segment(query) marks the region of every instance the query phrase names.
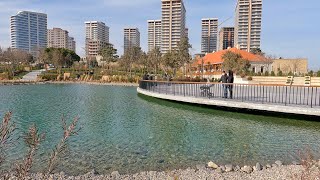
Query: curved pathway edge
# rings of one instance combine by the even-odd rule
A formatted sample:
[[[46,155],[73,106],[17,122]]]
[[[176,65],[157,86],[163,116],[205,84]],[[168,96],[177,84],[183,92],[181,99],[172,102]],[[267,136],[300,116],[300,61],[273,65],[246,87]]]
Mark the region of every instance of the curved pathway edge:
[[[320,117],[320,108],[311,108],[297,107],[278,105],[263,104],[244,102],[233,101],[227,100],[229,101],[210,99],[204,99],[189,97],[177,96],[155,93],[144,90],[140,88],[137,88],[137,92],[144,95],[160,99],[168,100],[187,103],[194,104],[205,105],[222,107],[229,108],[234,108],[251,110],[262,111],[274,112],[278,113],[293,114],[311,116],[315,116]]]

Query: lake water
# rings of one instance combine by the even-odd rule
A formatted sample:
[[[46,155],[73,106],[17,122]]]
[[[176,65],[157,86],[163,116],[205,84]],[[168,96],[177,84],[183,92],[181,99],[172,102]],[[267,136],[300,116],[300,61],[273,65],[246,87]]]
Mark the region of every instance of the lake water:
[[[231,163],[239,165],[261,163],[272,163],[276,160],[281,160],[288,163],[296,159],[299,150],[311,149],[317,151],[320,147],[320,123],[296,120],[228,112],[159,100],[137,95],[136,88],[88,85],[70,85],[54,85],[0,86],[0,114],[2,118],[6,111],[13,111],[13,119],[17,125],[20,134],[34,123],[39,127],[41,132],[46,132],[46,138],[38,152],[33,171],[41,171],[45,167],[48,156],[55,144],[57,144],[62,135],[61,116],[65,115],[70,121],[76,116],[80,117],[80,123],[82,129],[79,135],[71,138],[65,155],[55,171],[63,171],[71,175],[83,174],[94,169],[100,173],[108,173],[117,170],[121,173],[132,173],[149,170],[171,170],[177,168],[195,167],[197,165],[203,165],[211,160],[218,163]],[[18,144],[9,151],[6,166],[10,165],[26,153],[26,148],[21,139]]]

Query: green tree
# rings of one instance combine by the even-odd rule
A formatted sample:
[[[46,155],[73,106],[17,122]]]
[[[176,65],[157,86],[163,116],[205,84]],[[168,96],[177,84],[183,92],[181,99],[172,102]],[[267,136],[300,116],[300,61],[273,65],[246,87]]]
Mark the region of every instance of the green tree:
[[[160,49],[161,48],[157,47],[152,50],[148,52],[147,57],[148,64],[151,69],[153,69],[154,73],[157,74],[158,72],[158,68],[160,67],[162,55],[161,54]]]
[[[308,76],[309,76],[313,77],[314,75],[314,71],[312,70],[308,72]]]
[[[317,77],[320,77],[320,70],[318,71],[317,72]]]
[[[227,51],[222,57],[222,58],[224,61],[222,65],[224,70],[232,70],[237,73],[249,72],[248,71],[250,67],[250,64],[248,60],[243,59],[241,55],[236,53],[230,52],[232,51]]]
[[[80,57],[73,51],[67,49],[61,48],[45,48],[47,49],[40,50],[40,54],[38,60],[41,63],[48,64],[52,64],[57,68],[59,75],[61,72],[61,68],[64,66],[68,67],[72,66],[75,61],[80,61]]]
[[[181,67],[181,63],[178,59],[178,55],[177,51],[170,51],[172,52],[167,52],[162,58],[162,64],[163,64],[165,69],[163,70],[169,74],[169,71],[172,71],[173,72],[173,76],[177,75],[176,74],[177,69],[180,67]]]
[[[101,49],[99,53],[99,55],[100,55],[104,58],[102,59],[108,63],[108,64],[112,62],[116,62],[118,58],[117,51],[118,50],[114,48],[112,44],[108,44],[108,45]]]
[[[179,67],[180,68],[191,62],[191,56],[189,53],[189,49],[193,47],[189,44],[189,41],[187,37],[183,37],[178,44],[177,48],[168,52],[165,54],[164,55],[162,59],[162,65],[164,65],[165,70],[167,73],[169,69],[170,70],[173,72],[173,76],[175,76],[177,71]]]
[[[265,56],[265,53],[263,52],[262,51],[260,48],[253,48],[253,50],[252,48],[250,52],[256,55]]]
[[[185,67],[186,67],[186,65],[190,63],[192,60],[192,58],[189,52],[189,49],[193,47],[189,44],[189,40],[188,37],[182,37],[178,45],[177,52],[177,56],[179,63],[180,61],[181,67]],[[183,74],[186,75],[186,69],[184,68],[184,70]]]

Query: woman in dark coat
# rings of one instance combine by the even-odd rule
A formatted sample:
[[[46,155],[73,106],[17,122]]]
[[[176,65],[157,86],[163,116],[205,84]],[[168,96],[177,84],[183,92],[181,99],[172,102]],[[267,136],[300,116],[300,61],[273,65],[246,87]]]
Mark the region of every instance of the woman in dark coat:
[[[227,83],[229,83],[228,88],[230,96],[230,99],[234,98],[233,97],[233,85],[231,85],[235,82],[234,81],[233,71],[229,70],[229,74],[227,78]]]

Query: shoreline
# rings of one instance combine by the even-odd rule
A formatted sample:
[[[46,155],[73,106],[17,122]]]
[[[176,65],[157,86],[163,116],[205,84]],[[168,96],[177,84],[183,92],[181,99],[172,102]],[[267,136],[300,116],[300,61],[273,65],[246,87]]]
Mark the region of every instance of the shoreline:
[[[13,80],[15,81],[0,81],[0,85],[6,86],[7,85],[29,85],[46,84],[81,84],[98,85],[115,86],[132,87],[137,87],[140,85],[136,83],[123,83],[113,82],[107,83],[109,82],[91,81],[19,81]]]
[[[254,180],[258,179],[262,180],[267,179],[302,179],[308,177],[314,177],[316,178],[319,172],[312,171],[306,174],[306,170],[303,166],[299,165],[279,165],[259,170],[253,170],[250,172],[246,172],[241,169],[228,172],[224,172],[219,169],[215,169],[204,166],[197,166],[197,168],[192,169],[192,168],[172,170],[173,171],[143,171],[138,173],[132,174],[121,174],[117,171],[113,171],[112,173],[108,174],[100,174],[94,170],[90,172],[83,175],[75,176],[68,176],[63,172],[52,174],[48,176],[41,173],[33,173],[29,175],[26,179],[61,179],[76,180],[81,179],[104,180],[127,179],[140,179],[162,180],[191,179],[189,180],[198,179],[216,179],[220,180],[231,179],[240,180],[244,179],[249,180]],[[11,179],[17,179],[15,176],[11,175]]]

